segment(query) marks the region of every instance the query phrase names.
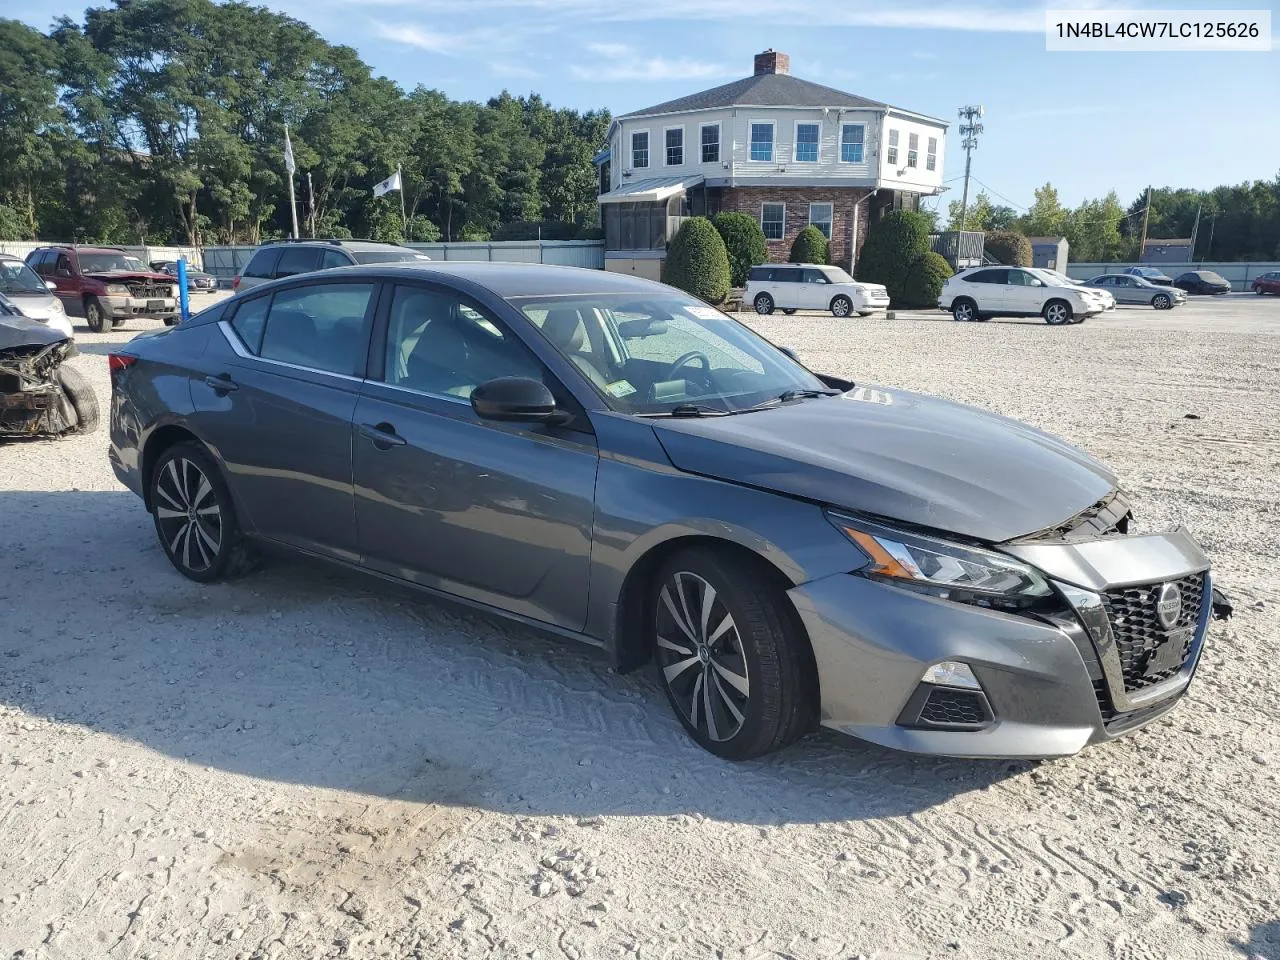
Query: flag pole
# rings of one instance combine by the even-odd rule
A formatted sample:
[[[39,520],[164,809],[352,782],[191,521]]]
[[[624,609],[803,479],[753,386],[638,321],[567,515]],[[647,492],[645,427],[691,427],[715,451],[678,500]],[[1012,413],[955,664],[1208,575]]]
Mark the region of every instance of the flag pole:
[[[407,242],[407,220],[404,196],[405,192],[402,173],[402,166],[398,163],[397,170],[397,176],[400,186],[400,195],[402,218],[402,240]]]
[[[290,151],[289,155],[290,161],[287,165],[287,169],[289,185],[289,194],[292,228],[292,236],[295,240],[299,238],[296,204],[294,185],[293,166],[288,124],[285,125],[286,140],[286,144]]]

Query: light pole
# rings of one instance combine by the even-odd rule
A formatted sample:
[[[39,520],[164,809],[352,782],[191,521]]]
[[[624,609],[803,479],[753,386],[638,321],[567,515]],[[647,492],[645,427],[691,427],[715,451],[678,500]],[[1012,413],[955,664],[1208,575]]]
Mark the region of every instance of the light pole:
[[[980,105],[961,106],[958,112],[961,123],[959,130],[962,137],[962,146],[966,154],[966,161],[960,223],[960,231],[964,230],[967,224],[967,199],[969,190],[971,154],[978,144],[978,137],[985,129],[979,121],[984,114],[984,106]]]

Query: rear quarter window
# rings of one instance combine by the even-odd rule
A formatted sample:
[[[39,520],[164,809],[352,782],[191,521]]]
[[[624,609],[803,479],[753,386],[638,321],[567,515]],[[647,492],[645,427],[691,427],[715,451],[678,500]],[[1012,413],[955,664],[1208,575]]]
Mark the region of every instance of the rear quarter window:
[[[749,272],[748,280],[760,282],[767,282],[771,280],[773,273],[772,268],[754,267]]]
[[[247,300],[239,304],[231,321],[231,326],[248,351],[257,356],[260,352],[266,318],[271,300],[270,295]]]
[[[253,255],[245,268],[243,275],[256,278],[271,278],[273,274],[273,269],[280,256],[280,250],[272,248],[261,248]]]
[[[283,250],[274,272],[274,277],[286,277],[308,272],[319,269],[322,251],[313,247],[291,247]]]

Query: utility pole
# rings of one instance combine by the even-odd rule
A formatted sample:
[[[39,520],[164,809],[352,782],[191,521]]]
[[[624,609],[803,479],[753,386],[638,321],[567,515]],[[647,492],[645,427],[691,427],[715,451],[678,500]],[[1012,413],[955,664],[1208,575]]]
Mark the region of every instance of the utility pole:
[[[960,231],[964,230],[967,224],[967,201],[969,188],[972,151],[977,147],[978,137],[984,130],[983,125],[977,121],[984,115],[984,107],[980,105],[969,105],[959,108],[958,115],[962,122],[959,128],[962,139],[962,146],[966,154],[966,159],[960,223]]]
[[[1137,259],[1141,264],[1145,251],[1145,246],[1147,239],[1149,217],[1151,202],[1151,189],[1149,185],[1146,195],[1146,203],[1144,209],[1140,244]]]
[[[1214,229],[1216,225],[1216,213],[1211,216],[1211,224],[1209,240],[1206,250],[1206,258],[1211,257],[1211,252],[1214,233]],[[1201,258],[1203,263],[1205,258]]]
[[[1189,256],[1190,260],[1194,262],[1195,256],[1195,250],[1196,242],[1201,215],[1202,204],[1198,206],[1196,217],[1193,226],[1191,237]]]
[[[308,196],[308,229],[309,235],[313,240],[315,237],[315,207],[314,192],[311,172],[309,170],[307,174]]]

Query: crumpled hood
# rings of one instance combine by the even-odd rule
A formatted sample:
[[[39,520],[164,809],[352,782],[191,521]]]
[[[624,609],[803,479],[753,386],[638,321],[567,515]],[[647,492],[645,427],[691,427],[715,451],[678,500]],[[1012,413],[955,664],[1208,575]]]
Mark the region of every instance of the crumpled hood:
[[[52,293],[25,293],[6,293],[10,302],[21,311],[24,316],[36,320],[46,321],[55,315],[60,316],[65,312],[58,305],[58,301]]]
[[[863,386],[836,397],[807,400],[757,412],[719,417],[657,419],[650,422],[674,466],[686,471],[993,542],[1001,542],[1057,525],[1099,501],[1116,486],[1116,478],[1106,467],[1078,449],[1030,426],[978,409],[906,391]]]
[[[176,278],[162,273],[139,271],[125,271],[107,271],[86,273],[84,276],[110,283],[121,283],[138,282],[176,284]]]
[[[68,339],[65,335],[42,322],[24,317],[0,316],[0,351],[29,347],[41,347]]]

